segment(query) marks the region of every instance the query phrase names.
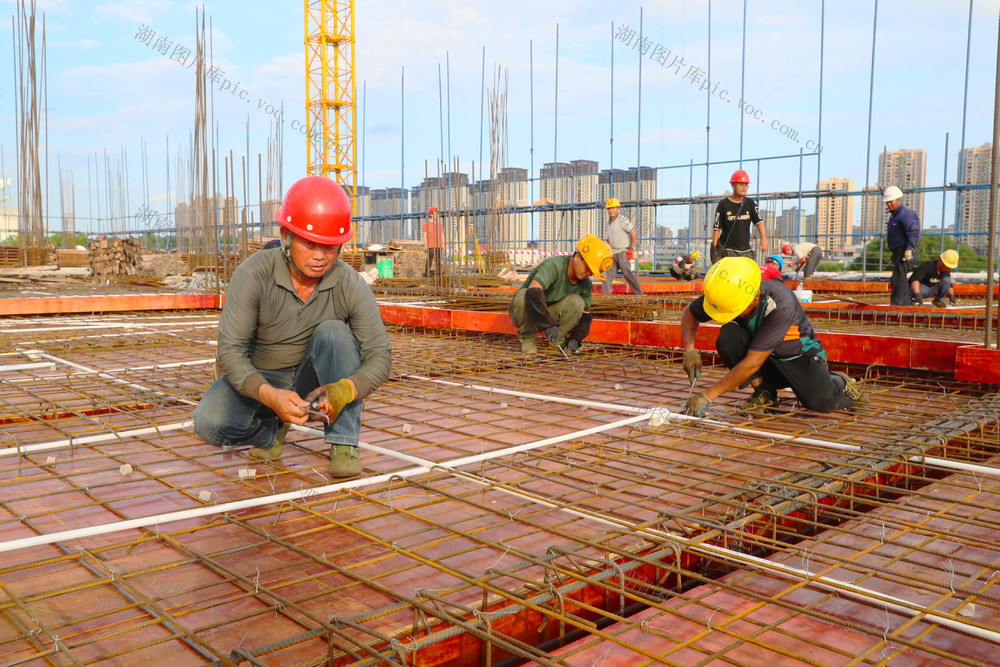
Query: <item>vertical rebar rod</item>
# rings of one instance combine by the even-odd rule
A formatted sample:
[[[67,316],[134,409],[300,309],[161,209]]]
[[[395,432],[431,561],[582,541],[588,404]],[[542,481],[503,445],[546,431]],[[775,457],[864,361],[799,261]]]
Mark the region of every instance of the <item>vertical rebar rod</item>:
[[[1000,47],[996,51],[996,66],[992,141],[990,165],[990,188],[988,234],[986,306],[984,348],[989,349],[991,345],[991,327],[993,319],[993,295],[996,242],[996,230],[998,159],[997,155],[1000,142]],[[1000,326],[998,326],[996,346],[1000,348]],[[998,45],[1000,45],[1000,20],[998,20]]]
[[[636,206],[635,213],[636,217],[635,224],[637,231],[637,246],[642,238],[641,211],[640,202],[642,198],[640,188],[641,182],[640,178],[641,170],[641,114],[642,104],[641,100],[642,84],[641,85],[642,70],[643,18],[643,9],[640,5],[640,20],[639,25],[640,47],[638,55],[638,75],[637,108],[637,144],[636,173]],[[638,267],[638,255],[636,255],[636,268]]]
[[[965,163],[964,156],[968,102],[968,89],[970,62],[971,37],[974,0],[970,0],[967,32],[966,59],[964,78],[962,123],[959,154],[957,165],[959,171],[957,182],[959,186],[956,198],[956,212],[955,229],[956,243],[960,244],[962,237],[962,213],[965,197],[965,190],[962,186],[966,185],[965,178]]]
[[[405,66],[401,66],[401,108],[400,112],[401,116],[401,142],[400,151],[401,159],[400,170],[401,176],[400,199],[400,226],[402,230],[404,224],[405,200],[404,196],[405,182],[405,93],[404,89],[405,81]]]
[[[533,104],[533,41],[529,39],[529,134],[530,144],[529,148],[530,164],[530,170],[529,177],[531,185],[531,195],[530,204],[532,205],[531,216],[531,228],[532,240],[537,241],[538,232],[536,227],[537,219],[534,205],[535,201],[534,143]],[[534,258],[532,253],[532,264]]]
[[[877,25],[877,12],[878,0],[874,0],[873,13],[872,48],[871,54],[869,94],[866,151],[865,192],[867,193],[870,183],[870,155],[872,115],[874,80],[874,73]],[[866,281],[867,267],[867,251],[868,243],[867,214],[863,219],[862,272],[862,281]],[[870,195],[866,194],[862,200],[867,203],[870,199]],[[881,264],[881,255],[879,260]]]
[[[747,8],[748,0],[744,0],[743,7],[742,41],[741,54],[741,92],[740,96],[741,102],[737,109],[739,114],[740,120],[739,162],[739,169],[743,168],[744,123],[745,117],[743,110],[745,103],[745,67],[746,45],[746,28]]]
[[[553,194],[556,195],[556,189],[558,182],[558,175],[559,173],[557,155],[558,143],[558,85],[559,63],[559,25],[557,22],[556,27],[555,54],[554,105],[554,141],[553,145],[554,149],[553,156]],[[558,200],[558,196],[553,196],[552,212],[554,221],[556,217],[556,200]],[[556,226],[554,222],[553,227],[553,234],[558,240],[558,233],[555,232]],[[553,243],[553,253],[558,248]]]
[[[948,148],[949,142],[949,132],[946,132],[945,137],[944,158],[944,162],[942,186],[942,207],[940,229],[940,252],[944,252],[945,222],[947,187]]]
[[[710,192],[710,119],[711,97],[711,88],[706,89],[706,146],[705,169],[706,194]],[[711,0],[708,0],[707,7],[707,55],[706,78],[711,81]],[[743,106],[743,100],[741,100],[739,105]]]
[[[822,125],[823,93],[824,59],[825,41],[825,0],[821,0],[821,22],[819,64],[818,109],[818,115],[817,146],[816,153],[817,157],[816,174],[816,186],[818,190],[821,179]],[[848,229],[844,231],[850,236],[854,232],[851,228],[853,221],[849,219],[847,222]],[[845,238],[845,247],[849,244]],[[817,227],[818,225],[818,214],[817,216]]]

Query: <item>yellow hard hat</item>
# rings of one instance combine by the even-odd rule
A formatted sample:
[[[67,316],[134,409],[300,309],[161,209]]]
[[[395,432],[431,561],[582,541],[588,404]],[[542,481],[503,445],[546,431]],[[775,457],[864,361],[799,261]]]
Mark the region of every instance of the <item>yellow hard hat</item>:
[[[704,295],[704,310],[714,320],[721,323],[726,323],[738,316],[750,305],[759,291],[761,280],[760,268],[752,259],[745,257],[728,257],[720,260],[710,268],[705,278],[703,287]]]
[[[700,251],[696,250],[692,250],[689,254],[692,260],[697,261],[699,260],[701,256]]]
[[[947,249],[940,254],[940,259],[949,269],[953,269],[957,268],[959,261],[959,253],[953,249]]]
[[[577,249],[595,277],[601,281],[605,280],[604,272],[611,268],[613,255],[609,243],[592,234],[588,234],[580,239],[577,245]]]
[[[606,209],[608,209],[616,207],[620,207],[620,202],[615,198],[608,198],[606,201]]]

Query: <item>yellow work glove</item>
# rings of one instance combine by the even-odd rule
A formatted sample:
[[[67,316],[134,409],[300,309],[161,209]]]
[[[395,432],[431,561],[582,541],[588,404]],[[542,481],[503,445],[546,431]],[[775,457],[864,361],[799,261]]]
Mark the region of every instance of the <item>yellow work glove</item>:
[[[709,406],[712,402],[705,392],[701,392],[689,398],[686,405],[685,414],[691,416],[702,417]]]
[[[357,395],[351,382],[345,378],[337,382],[321,386],[311,392],[305,400],[309,402],[311,408],[325,414],[331,423],[335,420],[346,405],[356,400]]]
[[[683,369],[687,374],[692,386],[696,379],[701,376],[702,362],[699,350],[688,350],[684,352],[683,361]]]

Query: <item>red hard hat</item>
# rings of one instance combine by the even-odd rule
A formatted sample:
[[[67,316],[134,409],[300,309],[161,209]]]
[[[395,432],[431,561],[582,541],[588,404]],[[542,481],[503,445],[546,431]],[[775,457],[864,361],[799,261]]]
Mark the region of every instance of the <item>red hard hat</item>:
[[[351,225],[351,207],[349,198],[343,188],[335,181],[322,176],[309,176],[296,181],[287,191],[283,202],[275,217],[275,221],[293,233],[305,239],[324,245],[340,245],[350,240],[355,233]]]
[[[745,170],[739,169],[733,173],[729,183],[743,183],[748,184],[750,183],[750,179],[748,174]]]
[[[438,212],[438,208],[435,206],[431,206],[428,210],[428,215],[433,214],[431,213],[436,213]]]

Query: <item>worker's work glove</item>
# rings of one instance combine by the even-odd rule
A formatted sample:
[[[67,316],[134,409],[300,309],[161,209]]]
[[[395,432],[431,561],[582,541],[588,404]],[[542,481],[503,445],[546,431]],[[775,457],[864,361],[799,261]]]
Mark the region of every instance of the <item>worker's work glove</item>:
[[[570,353],[579,355],[582,343],[574,338],[570,338],[568,342],[568,348]]]
[[[910,299],[911,305],[918,306],[923,306],[923,300],[921,296],[916,294],[912,294]]]
[[[549,327],[544,330],[544,334],[548,340],[552,345],[557,345],[559,341],[559,332],[557,326],[554,325]]]
[[[325,414],[331,423],[335,420],[346,405],[357,399],[357,395],[351,382],[345,378],[334,383],[322,385],[309,393],[305,400],[309,402],[312,409]]]
[[[903,257],[904,261],[908,262],[912,260],[913,256],[913,252],[911,249],[907,248],[903,253]]]
[[[699,350],[688,350],[684,352],[683,361],[683,367],[692,385],[693,385],[696,379],[700,377],[702,368],[702,362]]]
[[[705,412],[712,401],[704,392],[699,392],[699,393],[690,397],[687,401],[685,412],[686,415],[699,417],[703,417]]]

